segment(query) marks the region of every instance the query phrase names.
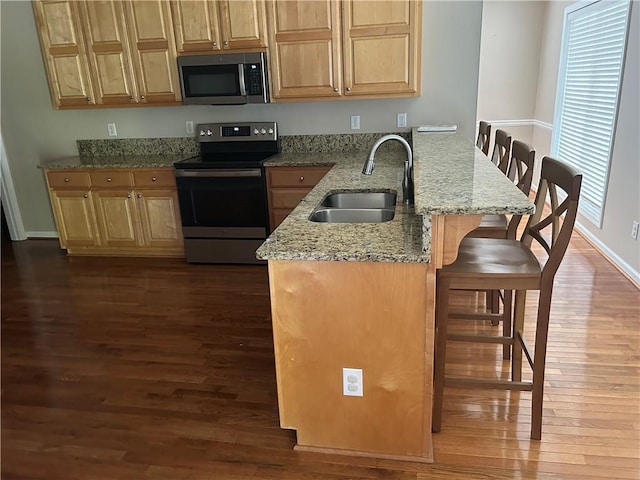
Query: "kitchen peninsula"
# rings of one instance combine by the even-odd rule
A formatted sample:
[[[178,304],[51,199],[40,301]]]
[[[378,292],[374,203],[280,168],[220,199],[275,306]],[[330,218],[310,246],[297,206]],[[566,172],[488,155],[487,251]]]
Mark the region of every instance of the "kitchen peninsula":
[[[288,165],[336,164],[257,251],[257,257],[268,260],[281,427],[297,430],[297,449],[432,462],[431,409],[436,268],[454,261],[461,238],[478,225],[482,214],[507,213],[525,214],[533,212],[533,204],[465,136],[455,133],[419,133],[414,127],[411,140],[414,156],[415,208],[401,204],[404,151],[378,153],[374,173],[367,177],[360,172],[367,154],[315,154],[275,157],[268,165]],[[398,199],[394,219],[380,223],[321,223],[309,221],[309,216],[328,193],[354,191],[397,191]],[[343,395],[343,368],[362,369],[361,396]]]

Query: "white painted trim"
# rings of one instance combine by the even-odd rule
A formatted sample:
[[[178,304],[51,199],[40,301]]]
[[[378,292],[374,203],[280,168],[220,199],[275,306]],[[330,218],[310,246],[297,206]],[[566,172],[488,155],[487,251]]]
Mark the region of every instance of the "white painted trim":
[[[640,289],[640,272],[635,270],[619,256],[610,249],[576,220],[575,227],[583,237],[611,263],[617,268],[631,281]]]
[[[546,130],[551,131],[553,130],[553,124],[545,122],[538,120],[534,120],[534,127],[537,127],[542,128]]]
[[[500,127],[519,127],[530,126],[539,127],[547,130],[552,131],[553,127],[552,124],[535,119],[508,119],[506,120],[488,120],[487,122],[493,126]],[[477,122],[477,126],[480,124]]]
[[[59,238],[59,236],[57,231],[28,231],[30,232],[26,232],[26,238]]]
[[[11,239],[15,241],[25,240],[27,237],[19,208],[12,178],[1,134],[0,135],[0,162],[1,200],[4,210]]]

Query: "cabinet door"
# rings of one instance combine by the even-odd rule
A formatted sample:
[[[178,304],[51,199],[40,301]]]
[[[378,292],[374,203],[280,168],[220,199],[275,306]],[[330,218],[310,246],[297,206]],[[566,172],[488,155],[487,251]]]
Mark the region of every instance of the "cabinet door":
[[[330,97],[340,97],[342,88],[341,47],[339,4],[334,0],[275,0],[268,3],[271,85],[271,95],[273,99]]]
[[[395,94],[410,96],[419,95],[421,3],[415,0],[344,0],[343,14],[345,89],[345,95],[391,95]]]
[[[103,242],[103,246],[110,247],[135,247],[141,244],[141,235],[138,229],[139,225],[139,221],[136,210],[136,205],[134,196],[132,190],[94,190],[93,194],[99,231]]]
[[[208,51],[219,51],[221,48],[220,27],[218,17],[217,8],[215,2],[208,0],[199,0],[195,1],[172,1],[171,3],[176,41],[177,51],[181,53]]]
[[[126,30],[124,20],[124,12],[122,3],[117,1],[88,1],[80,5],[85,31],[89,60],[95,76],[96,103],[108,105],[127,105],[133,103],[136,95]]]
[[[136,198],[137,206],[140,216],[144,241],[145,246],[153,247],[180,248],[183,244],[183,238],[179,213],[177,194],[175,190],[146,189],[136,191]]]
[[[130,1],[124,2],[126,23],[128,28],[128,34],[140,103],[147,104],[157,103],[164,104],[179,104],[181,97],[177,69],[176,50],[170,11],[168,2],[155,0],[153,1]]]
[[[218,2],[220,23],[222,28],[222,46],[224,50],[229,50],[266,47],[265,3],[261,0],[219,0]]]
[[[68,1],[43,1],[34,1],[33,6],[52,99],[56,108],[74,107],[91,105],[95,104],[83,37],[79,12],[77,3]]]
[[[100,242],[90,190],[56,190],[50,192],[53,210],[59,234],[61,248],[84,247],[99,246]]]

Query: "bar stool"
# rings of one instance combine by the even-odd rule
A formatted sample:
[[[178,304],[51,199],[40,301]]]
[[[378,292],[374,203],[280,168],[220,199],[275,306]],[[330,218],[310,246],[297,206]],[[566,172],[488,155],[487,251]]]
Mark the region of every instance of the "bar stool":
[[[457,259],[437,271],[436,335],[434,371],[433,432],[439,432],[441,428],[444,386],[475,387],[532,391],[531,438],[539,440],[541,436],[543,391],[550,308],[554,277],[569,243],[576,217],[582,177],[575,169],[549,157],[543,157],[540,181],[535,201],[536,211],[529,219],[521,239],[463,238]],[[450,290],[466,290],[477,291],[488,289],[505,290],[505,308],[501,318],[506,322],[511,312],[511,291],[516,290],[513,327],[501,335],[495,336],[471,334],[458,334],[448,331],[449,318],[474,318],[474,313],[457,314],[449,311]],[[456,341],[504,344],[512,346],[511,380],[444,376],[447,340]],[[523,332],[526,295],[527,290],[539,290],[534,349],[532,352],[525,340]],[[533,372],[533,381],[522,381],[522,359],[523,351]],[[546,262],[542,265],[530,247],[534,240],[547,252]],[[548,193],[550,212],[543,218]],[[514,215],[511,222],[519,222],[518,215]],[[479,318],[486,318],[489,314],[479,314]],[[567,196],[560,196],[559,189]]]
[[[495,134],[494,147],[491,158],[492,162],[506,175],[508,170],[511,148],[512,137],[509,133],[501,129],[497,129]]]
[[[476,146],[482,150],[485,155],[488,155],[489,149],[491,130],[491,126],[488,122],[484,121],[479,121],[479,129],[476,144]]]

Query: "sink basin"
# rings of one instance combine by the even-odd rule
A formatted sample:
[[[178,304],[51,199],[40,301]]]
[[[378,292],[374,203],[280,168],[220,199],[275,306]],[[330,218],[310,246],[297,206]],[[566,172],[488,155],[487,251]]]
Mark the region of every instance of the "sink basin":
[[[328,195],[320,205],[326,207],[340,209],[376,209],[393,208],[396,203],[396,193],[382,192],[343,192]]]
[[[319,207],[310,215],[309,220],[316,222],[335,223],[378,223],[390,221],[394,218],[395,212],[395,208],[325,208]]]

